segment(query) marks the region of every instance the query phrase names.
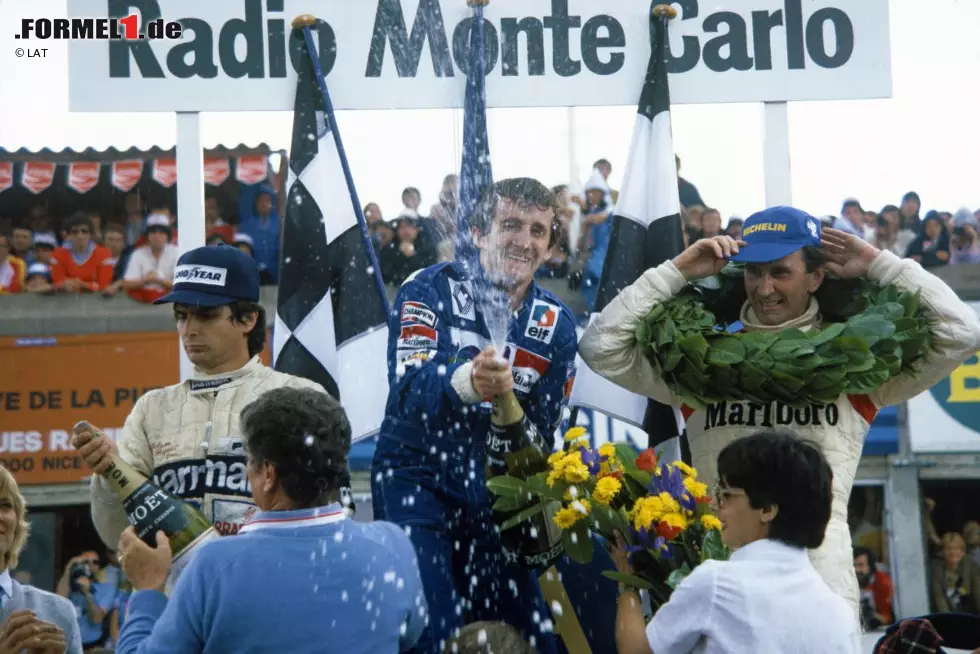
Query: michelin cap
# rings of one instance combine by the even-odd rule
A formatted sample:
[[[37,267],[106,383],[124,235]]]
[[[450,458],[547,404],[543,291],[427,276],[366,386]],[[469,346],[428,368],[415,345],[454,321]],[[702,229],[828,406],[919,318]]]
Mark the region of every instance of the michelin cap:
[[[260,295],[259,270],[255,260],[237,248],[225,245],[199,247],[189,251],[180,257],[174,272],[173,287],[170,293],[155,301],[154,304],[174,303],[206,307],[222,306],[240,300],[258,302]]]
[[[742,240],[747,244],[741,247],[739,253],[731,257],[732,261],[748,263],[763,263],[778,260],[807,246],[820,247],[822,228],[819,220],[805,212],[788,206],[778,206],[763,210],[752,215],[745,220],[742,230]]]

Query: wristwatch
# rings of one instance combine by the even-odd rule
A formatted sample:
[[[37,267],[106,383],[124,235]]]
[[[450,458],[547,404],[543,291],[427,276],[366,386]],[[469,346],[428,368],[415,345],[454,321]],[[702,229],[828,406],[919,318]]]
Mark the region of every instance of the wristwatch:
[[[618,582],[618,596],[622,596],[624,594],[628,592],[634,592],[639,598],[640,594],[640,589],[634,586],[627,584],[623,582]]]

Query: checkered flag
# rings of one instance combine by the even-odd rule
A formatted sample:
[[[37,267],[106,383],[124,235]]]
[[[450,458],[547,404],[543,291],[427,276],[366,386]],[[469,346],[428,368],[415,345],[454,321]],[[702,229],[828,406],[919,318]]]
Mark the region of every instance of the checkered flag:
[[[675,160],[672,141],[669,86],[666,64],[667,31],[666,18],[651,18],[651,55],[638,106],[631,146],[621,192],[612,217],[612,231],[597,295],[595,317],[619,292],[636,281],[646,270],[674,257],[684,250]],[[640,427],[648,434],[650,447],[663,446],[667,460],[687,458],[683,418],[678,409],[632,393],[601,377],[584,364],[577,369],[569,406],[590,408]]]
[[[378,433],[388,392],[387,373],[387,300],[329,100],[318,62],[307,48],[298,77],[287,186],[287,203],[281,260],[278,302],[274,333],[273,355],[275,369],[316,381],[342,403],[350,421],[354,442]],[[292,38],[304,39],[303,32],[296,31]]]

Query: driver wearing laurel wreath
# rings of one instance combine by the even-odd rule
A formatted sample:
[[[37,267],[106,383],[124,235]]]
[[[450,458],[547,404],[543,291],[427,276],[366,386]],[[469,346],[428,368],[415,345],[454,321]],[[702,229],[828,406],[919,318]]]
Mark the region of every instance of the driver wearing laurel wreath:
[[[587,330],[579,345],[581,358],[597,373],[631,391],[682,408],[693,462],[701,479],[725,484],[716,478],[716,456],[729,442],[762,428],[783,427],[818,444],[832,466],[834,497],[832,515],[822,547],[810,552],[813,564],[831,588],[858,608],[859,597],[847,520],[847,503],[867,433],[878,409],[910,399],[931,387],[980,350],[980,323],[974,310],[960,300],[952,289],[917,263],[878,249],[857,237],[835,229],[822,228],[818,219],[791,207],[773,207],[754,214],[744,222],[742,241],[724,235],[698,241],[675,258],[647,271],[609,303]],[[900,291],[918,292],[929,344],[912,371],[896,373],[876,389],[864,394],[841,393],[833,403],[789,402],[783,389],[783,401],[747,401],[737,385],[705,389],[704,393],[723,401],[700,403],[664,379],[663,366],[653,366],[637,336],[637,329],[655,307],[668,302],[694,281],[719,274],[731,260],[744,265],[745,300],[738,315],[745,332],[781,332],[793,328],[806,332],[826,327],[817,291],[829,283],[829,272],[841,286],[864,277],[882,287],[893,285]],[[745,365],[759,371],[758,362]],[[828,309],[832,298],[824,297]]]

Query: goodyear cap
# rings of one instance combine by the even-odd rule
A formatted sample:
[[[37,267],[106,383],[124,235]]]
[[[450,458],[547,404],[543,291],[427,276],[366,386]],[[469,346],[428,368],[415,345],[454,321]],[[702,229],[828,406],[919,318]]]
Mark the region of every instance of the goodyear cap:
[[[821,222],[804,211],[789,206],[778,206],[763,210],[752,215],[745,220],[742,231],[742,240],[747,244],[741,247],[739,253],[731,257],[732,261],[751,263],[763,263],[778,260],[807,246],[821,247]]]
[[[174,272],[173,287],[170,293],[154,302],[154,304],[172,303],[206,307],[220,306],[240,300],[259,302],[260,293],[259,272],[255,260],[237,248],[225,245],[201,247],[188,251],[179,258]]]

